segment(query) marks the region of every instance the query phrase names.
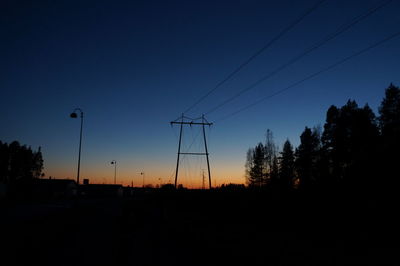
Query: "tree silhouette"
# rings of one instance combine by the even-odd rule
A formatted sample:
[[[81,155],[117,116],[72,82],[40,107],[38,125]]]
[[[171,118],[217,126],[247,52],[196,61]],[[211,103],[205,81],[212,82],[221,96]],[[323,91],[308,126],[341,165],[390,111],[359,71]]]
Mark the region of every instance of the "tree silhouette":
[[[277,153],[278,149],[274,142],[273,137],[272,131],[268,129],[265,136],[266,136],[265,144],[259,143],[256,147],[248,149],[246,159],[245,169],[246,183],[250,186],[265,186],[271,183],[277,183],[279,176],[279,171]]]
[[[279,172],[280,174],[280,182],[283,189],[288,189],[292,187],[294,178],[295,177],[294,168],[294,156],[293,147],[290,142],[289,140],[286,140],[283,146],[283,149],[281,153],[280,164]]]
[[[43,161],[40,147],[37,151],[32,151],[31,147],[21,146],[18,141],[14,141],[9,144],[0,142],[0,182],[13,184],[11,183],[25,182],[40,177],[43,169]]]
[[[378,134],[378,129],[375,121],[375,117],[373,112],[367,105],[363,108],[359,108],[356,102],[349,100],[346,105],[339,109],[335,106],[331,106],[328,111],[323,133],[322,137],[323,149],[329,165],[329,174],[332,180],[336,183],[340,183],[347,182],[349,186],[363,183],[369,183],[370,173],[375,172],[368,169],[373,157],[376,153]],[[359,179],[364,176],[364,180]]]
[[[279,170],[279,166],[278,157],[276,156],[274,156],[272,163],[272,167],[270,175],[270,182],[273,183],[278,183],[279,181],[279,177],[280,175]]]
[[[398,169],[400,145],[400,92],[399,88],[391,84],[385,91],[385,96],[379,108],[379,123],[381,134],[381,139],[380,162],[382,170],[382,174],[384,177],[380,185],[394,190],[397,189],[400,184],[398,176]]]
[[[254,163],[252,171],[251,172],[254,179],[255,177],[256,183],[257,185],[262,186],[265,182],[265,175],[264,160],[265,156],[264,151],[265,151],[264,147],[262,143],[260,143],[255,147],[253,157],[253,163]]]
[[[283,189],[291,188],[296,177],[299,181],[299,189],[306,190],[313,188],[335,191],[342,190],[350,195],[368,197],[373,194],[377,195],[377,188],[383,193],[389,191],[393,195],[397,194],[396,190],[400,185],[400,180],[397,176],[400,146],[400,89],[392,84],[385,91],[385,95],[379,108],[379,115],[378,120],[368,104],[360,108],[354,100],[348,100],[346,104],[339,108],[333,105],[327,110],[325,123],[322,134],[318,128],[313,129],[306,127],[300,137],[300,144],[293,155],[293,148],[288,139],[284,144],[279,159],[276,155],[278,150],[273,141],[272,132],[267,129],[265,146],[261,142],[254,148],[248,149],[246,165],[246,176],[248,185],[280,184]]]
[[[321,145],[320,140],[320,135],[319,131],[315,127],[312,131],[310,128],[306,127],[300,137],[301,142],[299,146],[296,150],[296,158],[295,165],[297,174],[300,181],[300,188],[305,189],[309,188],[313,184],[315,183],[319,175],[318,170],[318,165],[320,158],[319,159]]]
[[[278,164],[277,155],[278,149],[274,142],[273,138],[273,134],[271,130],[269,128],[266,133],[266,139],[264,147],[264,156],[265,170],[266,176],[265,184],[272,182],[272,183],[276,182],[279,177],[278,174],[279,170],[278,168]]]
[[[265,156],[264,153],[265,151],[263,143],[259,143],[255,148],[251,149],[248,150],[247,157],[246,165],[247,181],[248,185],[253,186],[261,186],[265,184],[265,169],[264,164],[265,166],[264,160]]]
[[[0,141],[0,182],[6,183],[8,176],[9,161],[8,150],[8,146],[7,144]]]
[[[379,110],[379,124],[381,131],[383,137],[389,139],[393,140],[397,140],[400,132],[400,89],[392,84],[385,90],[385,96],[380,105]]]
[[[251,186],[256,183],[254,179],[253,180],[252,171],[254,163],[253,159],[254,149],[255,148],[250,148],[247,150],[246,157],[245,168],[245,172],[246,184],[250,186]]]

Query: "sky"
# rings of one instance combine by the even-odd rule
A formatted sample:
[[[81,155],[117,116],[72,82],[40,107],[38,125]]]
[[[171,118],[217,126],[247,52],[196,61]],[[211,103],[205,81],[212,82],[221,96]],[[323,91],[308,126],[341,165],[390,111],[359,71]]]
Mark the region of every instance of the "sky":
[[[44,159],[44,172],[46,177],[76,179],[80,121],[68,116],[77,107],[84,111],[81,168],[81,179],[88,178],[91,183],[114,183],[114,166],[109,162],[117,160],[117,182],[126,185],[158,184],[173,182],[176,164],[179,128],[170,124],[239,66],[320,0],[227,1],[7,1],[0,2],[0,125],[0,140],[7,143],[16,140],[35,149],[41,147]],[[211,93],[185,115],[191,117],[198,117],[206,113],[207,120],[215,123],[206,129],[213,185],[244,182],[244,166],[247,149],[265,140],[266,129],[272,130],[276,142],[280,147],[287,138],[297,147],[303,127],[323,126],[326,112],[330,105],[342,106],[351,98],[362,106],[367,103],[376,112],[389,83],[400,84],[400,37],[395,38],[303,83],[234,115],[229,115],[399,31],[400,19],[400,1],[394,0],[327,43],[306,56],[215,111],[208,113],[213,108],[336,31],[342,25],[387,0],[327,0],[276,41],[224,84]],[[202,173],[207,168],[204,156],[186,156],[182,159],[178,182],[189,187],[202,187]],[[189,126],[183,129],[182,152],[204,152],[201,127]]]

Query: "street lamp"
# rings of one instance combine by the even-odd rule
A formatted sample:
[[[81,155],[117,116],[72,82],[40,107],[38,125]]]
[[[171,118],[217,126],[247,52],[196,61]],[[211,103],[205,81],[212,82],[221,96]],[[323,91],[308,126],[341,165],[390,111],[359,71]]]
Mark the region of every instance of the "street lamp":
[[[110,164],[114,164],[114,184],[116,184],[116,170],[117,164],[116,160],[114,160],[110,162],[112,163]]]
[[[144,185],[145,173],[144,172],[139,173],[143,176],[142,179],[142,186],[144,189]]]
[[[79,149],[78,162],[77,179],[77,184],[79,185],[80,170],[80,166],[81,150],[82,137],[83,121],[83,111],[79,108],[75,108],[73,112],[70,115],[71,118],[78,118],[77,110],[78,112],[79,110],[81,119],[80,134]]]

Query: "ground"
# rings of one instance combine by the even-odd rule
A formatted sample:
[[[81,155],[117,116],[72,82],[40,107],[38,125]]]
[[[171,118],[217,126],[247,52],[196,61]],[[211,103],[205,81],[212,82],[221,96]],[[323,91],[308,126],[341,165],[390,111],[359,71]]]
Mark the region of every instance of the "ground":
[[[130,198],[88,198],[4,203],[1,208],[3,214],[1,219],[2,241],[5,245],[1,250],[3,265],[60,265],[223,265],[227,264],[252,265],[399,265],[400,244],[395,242],[399,238],[398,219],[394,213],[375,202],[347,202],[319,201],[291,196],[284,200],[249,191],[229,192],[183,191],[179,192],[159,192],[139,193]]]

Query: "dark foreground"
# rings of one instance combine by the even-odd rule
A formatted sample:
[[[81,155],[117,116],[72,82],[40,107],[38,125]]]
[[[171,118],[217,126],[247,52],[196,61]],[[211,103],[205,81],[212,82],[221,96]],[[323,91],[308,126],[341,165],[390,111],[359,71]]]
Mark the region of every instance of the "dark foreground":
[[[253,191],[174,191],[143,193],[130,198],[95,198],[26,202],[4,202],[1,207],[1,265],[227,265],[231,264],[248,265],[399,265],[400,243],[398,208],[395,204],[387,205],[385,201],[354,199],[350,200],[344,196],[331,197],[320,195],[304,197],[294,194],[285,197]]]

